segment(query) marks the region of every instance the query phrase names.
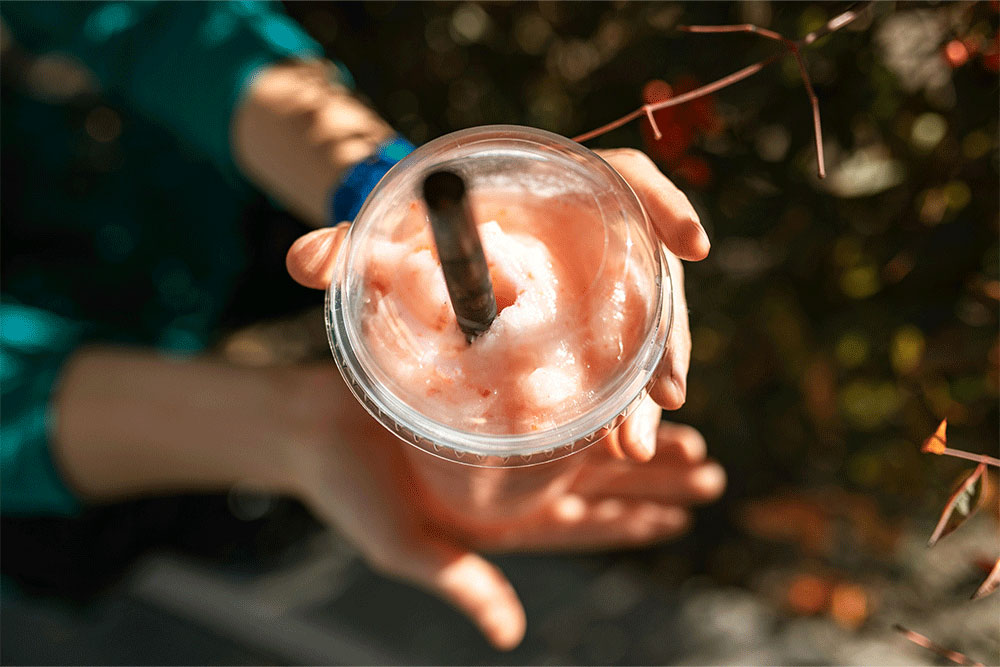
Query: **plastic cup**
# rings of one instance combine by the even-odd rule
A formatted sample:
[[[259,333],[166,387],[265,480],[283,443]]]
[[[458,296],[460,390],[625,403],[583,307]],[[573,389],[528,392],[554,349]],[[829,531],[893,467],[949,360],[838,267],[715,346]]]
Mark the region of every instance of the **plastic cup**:
[[[618,426],[645,395],[664,350],[672,314],[670,275],[661,246],[634,192],[617,173],[595,153],[559,135],[532,128],[513,126],[484,126],[448,134],[422,146],[390,170],[367,199],[347,235],[326,300],[326,321],[331,350],[348,386],[367,411],[399,438],[416,476],[448,508],[463,515],[491,519],[509,518],[531,512],[568,487],[591,447]],[[456,423],[446,410],[429,410],[405,383],[398,382],[363,330],[363,312],[371,293],[367,263],[379,242],[391,238],[418,197],[424,174],[442,167],[461,173],[472,193],[486,190],[516,199],[527,197],[578,207],[580,214],[567,234],[588,234],[602,246],[595,249],[591,290],[628,272],[631,280],[645,281],[644,293],[648,294],[636,351],[585,396],[578,406],[545,428],[524,432],[498,432],[488,424]]]

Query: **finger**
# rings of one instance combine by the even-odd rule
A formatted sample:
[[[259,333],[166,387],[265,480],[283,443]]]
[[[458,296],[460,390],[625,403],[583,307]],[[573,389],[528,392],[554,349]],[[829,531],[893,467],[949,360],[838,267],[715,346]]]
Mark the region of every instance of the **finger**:
[[[626,458],[626,456],[622,450],[620,439],[620,428],[614,428],[606,435],[603,441],[603,445],[608,453],[615,459],[621,460]]]
[[[524,636],[526,621],[524,609],[512,586],[500,570],[479,556],[443,541],[432,539],[422,543],[417,547],[400,553],[381,569],[388,575],[404,579],[437,595],[452,604],[473,621],[491,644],[499,650],[510,650],[517,646]]]
[[[650,390],[650,394],[655,401],[664,408],[670,410],[680,409],[686,399],[686,382],[690,363],[691,341],[689,328],[688,311],[684,289],[684,280],[683,267],[678,259],[668,253],[667,258],[671,277],[673,300],[673,312],[667,350],[657,370],[657,377]]]
[[[725,486],[725,473],[718,464],[711,462],[695,465],[663,464],[655,462],[640,466],[623,462],[607,461],[600,463],[585,464],[575,479],[571,491],[586,498],[599,498],[618,497],[672,504],[682,504],[707,503],[719,497]]]
[[[629,458],[638,462],[646,462],[652,459],[656,452],[657,442],[657,430],[663,409],[647,395],[640,403],[635,410],[618,429],[621,451]]]
[[[633,149],[612,149],[598,152],[628,182],[640,200],[660,238],[671,251],[683,259],[696,261],[706,258],[710,249],[710,242],[696,212],[688,199],[656,166],[644,153]]]
[[[687,425],[664,422],[659,425],[657,436],[657,450],[654,461],[665,463],[678,463],[690,465],[696,465],[704,461],[707,451],[705,439],[697,429]]]
[[[286,256],[286,266],[289,273],[294,280],[304,286],[317,289],[325,289],[331,284],[338,254],[350,225],[345,222],[334,227],[315,230],[299,238],[293,243]]]
[[[614,499],[587,499],[570,493],[555,501],[548,511],[528,524],[522,524],[498,538],[487,535],[480,540],[486,548],[499,551],[564,552],[592,551],[642,546],[668,539],[682,533],[689,525],[690,515],[681,508],[649,502]]]

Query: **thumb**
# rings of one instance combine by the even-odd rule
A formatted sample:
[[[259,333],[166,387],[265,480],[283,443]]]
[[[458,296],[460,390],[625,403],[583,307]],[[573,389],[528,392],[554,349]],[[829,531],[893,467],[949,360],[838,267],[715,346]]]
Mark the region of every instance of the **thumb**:
[[[286,256],[286,267],[291,277],[297,282],[304,286],[317,289],[326,289],[331,283],[338,254],[351,224],[344,222],[332,228],[326,228],[313,231],[299,238],[293,243]]]
[[[494,647],[500,650],[514,649],[523,639],[526,623],[525,612],[519,599],[511,584],[500,570],[478,555],[441,540],[429,539],[421,542],[418,548],[409,550],[405,558],[387,568],[389,574],[394,574],[437,595],[452,604],[471,619]]]

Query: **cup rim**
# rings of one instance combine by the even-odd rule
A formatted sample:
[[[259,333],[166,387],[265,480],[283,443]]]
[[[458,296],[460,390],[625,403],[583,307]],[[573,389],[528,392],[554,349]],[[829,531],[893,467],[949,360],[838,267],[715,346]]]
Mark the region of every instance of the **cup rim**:
[[[373,208],[380,192],[391,184],[399,173],[440,151],[480,141],[507,139],[526,141],[538,145],[547,142],[582,158],[605,174],[643,215],[637,222],[651,238],[657,274],[655,281],[655,313],[647,334],[640,345],[641,357],[634,360],[620,382],[628,392],[615,400],[606,400],[597,407],[555,427],[524,434],[488,434],[469,431],[440,422],[416,411],[377,380],[354,349],[343,292],[351,243],[354,237],[354,224],[347,231],[325,299],[325,319],[328,341],[339,369],[354,396],[375,419],[405,442],[439,458],[477,467],[521,467],[541,464],[568,456],[601,440],[624,420],[647,393],[669,338],[673,317],[672,276],[660,242],[639,199],[626,181],[601,157],[587,148],[560,135],[539,129],[514,125],[486,125],[446,134],[422,146],[391,168],[371,193],[354,220],[363,221]],[[664,299],[670,301],[665,318]]]

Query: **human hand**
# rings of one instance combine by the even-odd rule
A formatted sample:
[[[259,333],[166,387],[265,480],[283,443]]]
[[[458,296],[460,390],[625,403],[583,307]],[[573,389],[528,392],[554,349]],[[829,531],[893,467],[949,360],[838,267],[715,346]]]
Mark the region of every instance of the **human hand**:
[[[565,491],[547,500],[530,513],[504,519],[486,519],[448,509],[429,491],[411,466],[401,443],[355,402],[334,369],[318,369],[296,403],[318,416],[312,437],[301,439],[293,467],[294,491],[319,518],[335,526],[358,547],[367,561],[380,573],[412,583],[443,598],[469,617],[496,648],[506,650],[518,645],[525,631],[525,612],[513,588],[501,571],[475,552],[549,552],[614,549],[646,545],[674,537],[687,527],[691,505],[716,499],[724,485],[724,473],[717,464],[706,462],[704,438],[692,427],[663,423],[656,429],[657,455],[645,465],[619,459],[597,446],[579,454],[587,457]]]
[[[512,648],[524,633],[524,611],[505,576],[474,551],[545,551],[618,548],[651,543],[680,533],[688,520],[687,506],[716,498],[724,486],[724,473],[718,465],[705,462],[704,440],[693,428],[660,423],[661,407],[676,409],[684,402],[690,345],[680,259],[701,259],[708,253],[708,240],[688,200],[640,152],[620,150],[601,154],[634,188],[663,243],[670,266],[675,310],[668,348],[651,392],[626,421],[605,439],[608,446],[587,451],[581,468],[561,493],[547,498],[530,513],[499,521],[447,509],[411,469],[402,445],[346,395],[339,403],[348,411],[337,417],[338,451],[332,452],[329,443],[310,448],[309,462],[303,466],[301,496],[321,518],[341,528],[377,570],[425,588],[452,602],[472,619],[497,648]],[[303,285],[321,289],[329,287],[339,251],[350,225],[344,223],[300,237],[288,252],[288,272]],[[330,396],[326,390],[311,395]]]
[[[638,461],[648,461],[654,457],[657,445],[656,433],[663,409],[676,410],[684,403],[691,348],[683,270],[680,260],[700,260],[707,256],[710,246],[707,235],[687,197],[664,175],[646,155],[634,149],[613,149],[596,151],[625,179],[635,192],[663,244],[672,279],[674,313],[667,347],[648,396],[619,428],[606,438],[606,446],[617,456]],[[321,289],[328,287],[332,278],[337,254],[350,224],[342,223],[335,227],[313,231],[297,240],[288,252],[287,265],[291,277],[305,286]]]
[[[710,249],[710,242],[696,212],[688,199],[656,166],[648,156],[634,149],[612,149],[595,151],[614,168],[632,188],[638,197],[662,243],[672,279],[674,313],[667,346],[649,395],[619,429],[608,437],[608,447],[614,452],[637,461],[649,461],[656,452],[657,440],[654,436],[662,415],[662,409],[675,410],[682,406],[686,398],[686,382],[690,359],[691,341],[681,259],[692,261],[704,260]]]

